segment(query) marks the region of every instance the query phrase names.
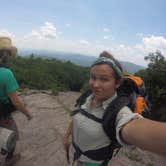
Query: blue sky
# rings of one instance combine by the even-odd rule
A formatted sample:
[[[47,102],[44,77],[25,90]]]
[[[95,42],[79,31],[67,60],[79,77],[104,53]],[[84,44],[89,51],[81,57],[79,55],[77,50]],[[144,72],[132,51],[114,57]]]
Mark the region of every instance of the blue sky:
[[[158,49],[164,54],[166,53],[166,24],[165,20],[166,16],[166,1],[164,0],[96,0],[11,0],[1,1],[0,20],[0,36],[7,36],[11,37],[14,45],[16,45],[19,49],[23,48],[44,49],[80,53],[89,55],[98,56],[101,51],[106,50],[115,55],[119,60],[130,61],[140,65],[145,65],[144,56],[148,55],[149,52],[153,52]]]

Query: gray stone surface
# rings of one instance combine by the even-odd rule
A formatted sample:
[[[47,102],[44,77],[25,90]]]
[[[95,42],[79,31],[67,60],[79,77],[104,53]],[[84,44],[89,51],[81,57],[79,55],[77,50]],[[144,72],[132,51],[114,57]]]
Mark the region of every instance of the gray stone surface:
[[[70,120],[69,111],[72,110],[76,99],[79,95],[79,93],[73,92],[62,92],[57,96],[53,96],[50,92],[32,91],[21,95],[22,100],[24,101],[27,107],[33,115],[33,119],[29,122],[24,115],[18,112],[14,113],[14,117],[17,123],[20,133],[20,139],[18,143],[17,151],[21,151],[21,158],[19,162],[14,166],[68,166],[66,159],[65,153],[63,149],[62,142],[63,135],[68,124]],[[122,148],[116,157],[110,162],[109,166],[166,166],[166,158],[135,148],[130,149]]]

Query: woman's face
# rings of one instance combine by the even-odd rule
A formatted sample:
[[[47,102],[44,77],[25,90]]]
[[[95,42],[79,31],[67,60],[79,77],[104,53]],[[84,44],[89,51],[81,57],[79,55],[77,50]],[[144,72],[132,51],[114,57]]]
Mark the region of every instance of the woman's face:
[[[100,64],[92,67],[90,71],[90,76],[89,85],[92,90],[94,94],[95,99],[100,102],[102,102],[113,96],[115,94],[116,90],[119,85],[118,81],[116,80],[115,79],[113,75],[114,73],[113,69],[108,65],[106,64]]]

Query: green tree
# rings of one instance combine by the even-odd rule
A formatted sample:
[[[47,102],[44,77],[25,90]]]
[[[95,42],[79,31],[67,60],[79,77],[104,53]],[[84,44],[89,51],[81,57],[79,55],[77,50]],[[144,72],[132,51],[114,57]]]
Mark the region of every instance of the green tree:
[[[44,58],[36,57],[33,53],[32,55],[25,57],[18,56],[18,57],[11,58],[11,67],[14,72],[19,83],[23,88],[28,87],[26,88],[37,89],[51,89],[55,92],[60,90],[62,91],[66,90],[79,91],[83,86],[86,81],[87,83],[87,75],[88,71],[87,68],[80,66],[74,64],[69,61],[65,62],[55,59],[48,58]]]
[[[152,104],[152,112],[155,119],[159,120],[166,121],[166,103],[165,105],[166,97],[166,61],[163,55],[160,51],[157,51],[153,53],[149,53],[149,55],[144,58],[146,59],[144,60],[149,61],[148,68],[144,70],[142,70],[137,73],[136,74],[140,76],[144,79],[149,98]]]

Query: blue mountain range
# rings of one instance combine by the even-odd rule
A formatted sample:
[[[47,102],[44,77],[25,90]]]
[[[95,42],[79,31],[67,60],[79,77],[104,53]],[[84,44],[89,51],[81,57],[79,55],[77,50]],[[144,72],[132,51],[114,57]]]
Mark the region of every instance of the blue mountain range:
[[[55,58],[59,60],[66,61],[70,61],[78,65],[85,66],[90,66],[96,59],[96,57],[94,56],[80,54],[67,52],[56,51],[42,50],[23,49],[22,49],[19,51],[19,55],[23,56],[27,56],[31,55],[38,56],[45,58]],[[145,69],[145,67],[140,65],[135,64],[130,62],[124,61],[120,61],[121,65],[122,64],[124,71],[126,71],[133,74],[139,71],[140,70]]]

